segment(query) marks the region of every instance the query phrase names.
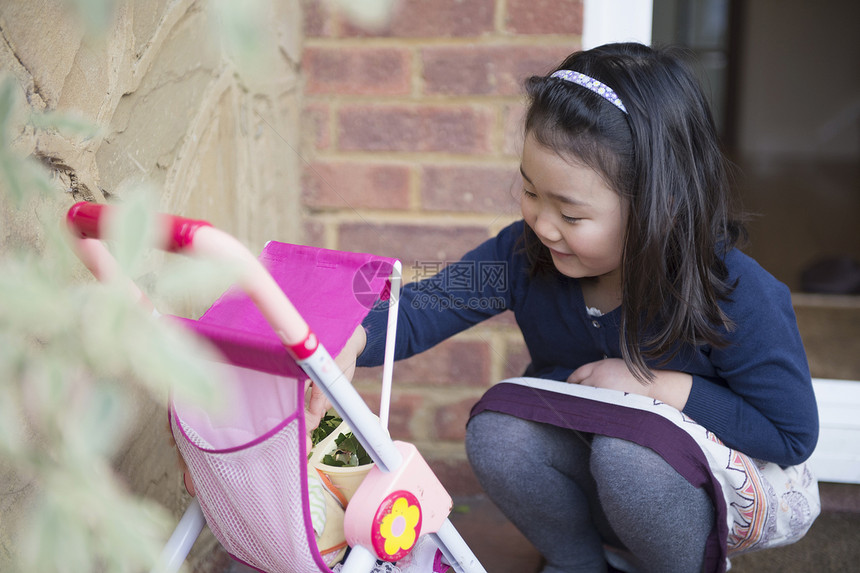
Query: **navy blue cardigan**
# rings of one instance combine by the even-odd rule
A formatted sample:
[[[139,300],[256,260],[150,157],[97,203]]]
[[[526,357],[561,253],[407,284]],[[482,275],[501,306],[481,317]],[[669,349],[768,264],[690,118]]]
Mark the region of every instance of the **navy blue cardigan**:
[[[810,456],[818,439],[818,414],[809,371],[788,289],[737,249],[725,255],[731,281],[739,280],[730,300],[720,304],[736,327],[725,333],[729,345],[722,349],[703,346],[684,348],[670,363],[659,367],[692,374],[693,384],[684,412],[720,438],[725,444],[751,456],[785,466],[798,464]],[[578,366],[607,357],[621,357],[619,332],[620,308],[596,318],[589,315],[577,280],[554,272],[530,278],[525,254],[516,246],[525,225],[519,220],[431,278],[403,286],[394,358],[402,359],[424,351],[459,332],[508,309],[512,311],[521,330],[532,361],[524,375],[563,381]],[[386,320],[385,312],[373,311],[364,321],[368,343],[358,362],[358,366],[374,366],[382,362]]]

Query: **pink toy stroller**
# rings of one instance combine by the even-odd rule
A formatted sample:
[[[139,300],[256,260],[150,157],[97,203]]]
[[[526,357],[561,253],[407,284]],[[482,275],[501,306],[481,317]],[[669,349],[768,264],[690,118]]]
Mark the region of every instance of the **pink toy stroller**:
[[[309,378],[320,388],[376,463],[346,506],[342,525],[350,550],[340,573],[369,573],[380,560],[386,562],[408,561],[413,548],[430,540],[457,573],[480,573],[485,571],[448,519],[453,501],[412,444],[392,441],[386,430],[401,264],[392,259],[269,242],[258,260],[234,238],[204,222],[163,215],[162,222],[166,230],[165,249],[240,263],[243,272],[237,286],[227,291],[198,321],[171,318],[211,341],[223,356],[224,390],[230,397],[230,413],[217,416],[191,404],[170,403],[171,428],[197,492],[163,551],[159,572],[178,570],[205,524],[233,558],[263,572],[322,573],[331,571],[317,545],[311,507],[304,407],[305,382]],[[389,323],[380,418],[375,417],[329,355],[339,353],[357,325],[379,300],[388,300]],[[75,237],[76,253],[97,278],[104,280],[118,273],[114,260],[99,239],[100,222],[111,212],[108,206],[79,202],[69,210],[67,219]]]

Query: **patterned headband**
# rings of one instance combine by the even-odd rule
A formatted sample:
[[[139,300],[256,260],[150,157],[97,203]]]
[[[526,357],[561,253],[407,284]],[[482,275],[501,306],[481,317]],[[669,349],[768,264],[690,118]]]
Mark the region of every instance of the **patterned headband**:
[[[550,77],[562,79],[566,81],[574,83],[586,88],[599,95],[617,107],[626,114],[628,113],[623,103],[613,90],[609,87],[601,82],[582,73],[569,70],[560,70],[553,73]]]

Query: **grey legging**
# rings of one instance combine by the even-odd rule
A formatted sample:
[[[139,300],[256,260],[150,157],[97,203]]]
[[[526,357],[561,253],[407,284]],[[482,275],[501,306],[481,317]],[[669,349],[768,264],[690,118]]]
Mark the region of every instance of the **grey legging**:
[[[714,523],[714,509],[708,493],[691,485],[657,454],[651,450],[625,440],[578,432],[486,410],[469,421],[465,445],[470,462],[485,492],[511,521],[547,560],[543,573],[606,572],[603,543],[623,548],[632,553],[639,571],[677,573],[701,572],[703,565],[705,543]]]

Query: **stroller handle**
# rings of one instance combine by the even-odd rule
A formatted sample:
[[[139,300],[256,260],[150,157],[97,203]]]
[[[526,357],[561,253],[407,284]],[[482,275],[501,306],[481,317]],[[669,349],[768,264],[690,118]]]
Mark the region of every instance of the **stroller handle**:
[[[238,264],[240,273],[238,281],[239,285],[259,309],[287,349],[298,359],[306,358],[316,350],[317,341],[307,324],[268,272],[241,242],[205,221],[163,214],[159,214],[158,225],[160,234],[158,247],[171,252],[175,252]],[[119,265],[101,241],[105,221],[116,209],[108,205],[80,202],[72,206],[67,213],[67,223],[73,238],[73,246],[77,255],[98,280],[105,282],[113,280],[123,280],[134,300],[147,301],[142,292],[130,279],[121,276]]]
[[[171,215],[159,214],[159,225],[162,230],[163,249],[172,252],[180,252],[192,245],[195,234],[198,229],[205,226],[212,227],[209,222],[202,220],[197,220]],[[107,205],[87,202],[78,202],[71,207],[67,214],[67,221],[73,233],[82,238],[91,238],[100,239],[102,231],[101,225],[105,217],[110,215],[113,208]]]

